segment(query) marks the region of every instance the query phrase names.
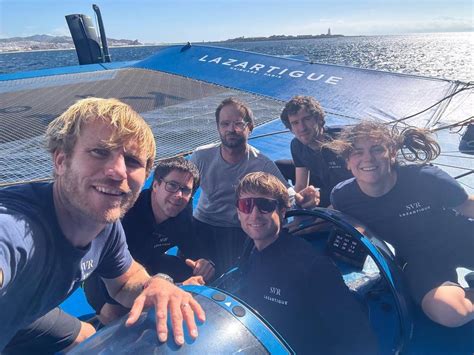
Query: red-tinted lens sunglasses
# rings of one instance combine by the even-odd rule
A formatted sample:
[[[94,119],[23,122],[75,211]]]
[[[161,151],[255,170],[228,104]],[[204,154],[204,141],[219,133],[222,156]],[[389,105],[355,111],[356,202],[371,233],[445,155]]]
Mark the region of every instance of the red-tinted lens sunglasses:
[[[266,214],[275,211],[278,206],[278,202],[279,201],[265,198],[242,198],[237,200],[236,205],[239,211],[245,214],[250,214],[255,206],[257,206],[258,210],[262,213]]]

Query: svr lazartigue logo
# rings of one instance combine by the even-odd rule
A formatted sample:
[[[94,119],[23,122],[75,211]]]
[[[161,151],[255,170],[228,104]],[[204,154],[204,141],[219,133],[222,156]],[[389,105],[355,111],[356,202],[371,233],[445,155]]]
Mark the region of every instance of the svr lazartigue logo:
[[[262,74],[265,76],[276,78],[282,78],[284,75],[292,78],[304,78],[310,81],[321,81],[327,84],[333,85],[337,85],[339,81],[344,78],[333,76],[329,76],[325,74],[318,74],[313,72],[308,74],[304,71],[296,70],[291,71],[289,68],[284,68],[276,66],[262,64],[258,63],[252,64],[247,61],[239,61],[238,59],[218,57],[210,59],[208,55],[205,55],[199,59],[200,62],[204,62],[218,64],[226,66],[230,69],[255,74]]]
[[[406,204],[404,212],[400,213],[399,212],[399,217],[404,217],[408,216],[413,215],[427,211],[431,209],[431,206],[425,206],[420,202],[412,202],[414,203]]]
[[[92,272],[94,269],[94,260],[92,259],[87,259],[89,260],[82,261],[81,264],[82,276],[82,280],[86,279]]]
[[[281,298],[281,289],[276,287],[270,287],[269,290],[270,295],[265,295],[262,297],[266,300],[282,305],[286,306],[288,305],[288,301]]]

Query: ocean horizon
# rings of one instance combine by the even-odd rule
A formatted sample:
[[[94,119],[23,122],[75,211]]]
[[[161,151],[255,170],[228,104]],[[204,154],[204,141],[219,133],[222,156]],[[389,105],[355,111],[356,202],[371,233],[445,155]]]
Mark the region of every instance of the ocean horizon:
[[[463,81],[474,81],[474,73],[472,59],[472,54],[474,50],[474,32],[455,32],[451,33],[432,33],[397,35],[357,36],[347,36],[332,38],[293,39],[277,40],[206,42],[193,43],[199,45],[210,45],[273,55],[286,56],[293,56],[315,62],[394,72]],[[49,50],[0,53],[0,74],[67,66],[79,65],[74,48],[69,50]],[[111,47],[110,52],[113,61],[125,61],[142,60],[153,54],[159,49],[172,44]]]

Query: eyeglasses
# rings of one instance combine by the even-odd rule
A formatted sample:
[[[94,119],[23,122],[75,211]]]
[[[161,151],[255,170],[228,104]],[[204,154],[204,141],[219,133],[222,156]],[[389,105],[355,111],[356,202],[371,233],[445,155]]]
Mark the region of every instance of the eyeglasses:
[[[231,122],[223,121],[224,122],[219,122],[219,127],[223,129],[227,129],[231,127],[235,127],[234,128],[239,130],[243,130],[248,126],[248,122],[240,121],[235,122]]]
[[[187,196],[192,194],[193,191],[194,190],[187,187],[182,186],[179,184],[173,181],[167,181],[163,179],[158,179],[159,182],[162,182],[161,181],[165,183],[165,190],[171,193],[175,193],[180,190],[184,196]]]
[[[261,213],[265,214],[270,213],[275,211],[278,206],[278,201],[276,200],[264,198],[242,198],[237,200],[236,205],[237,209],[241,212],[245,214],[250,214],[255,205]]]

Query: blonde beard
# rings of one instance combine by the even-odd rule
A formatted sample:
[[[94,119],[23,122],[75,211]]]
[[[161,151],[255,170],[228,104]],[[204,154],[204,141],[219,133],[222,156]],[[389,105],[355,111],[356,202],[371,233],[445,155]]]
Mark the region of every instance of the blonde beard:
[[[57,179],[57,182],[62,179],[62,194],[72,211],[75,211],[92,220],[99,223],[113,223],[123,217],[128,210],[132,207],[138,198],[140,193],[139,189],[136,193],[131,192],[121,203],[120,206],[102,211],[99,214],[90,207],[87,200],[81,197],[80,184],[75,173],[70,164],[68,164],[67,170],[63,176]]]

